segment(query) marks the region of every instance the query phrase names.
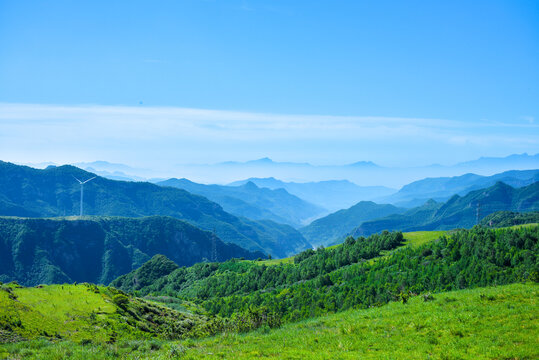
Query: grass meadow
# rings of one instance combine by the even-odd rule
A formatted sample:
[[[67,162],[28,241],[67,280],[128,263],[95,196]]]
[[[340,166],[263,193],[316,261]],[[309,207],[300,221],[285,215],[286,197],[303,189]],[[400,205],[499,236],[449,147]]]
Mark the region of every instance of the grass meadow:
[[[110,344],[100,342],[98,338],[89,342],[77,341],[77,337],[52,341],[40,339],[0,345],[0,359],[83,359],[88,360],[109,358],[128,359],[361,359],[539,359],[539,288],[537,284],[528,283],[486,288],[480,288],[412,297],[406,304],[395,302],[383,306],[361,310],[351,310],[284,326],[278,329],[263,328],[247,334],[226,333],[215,337],[174,341],[151,339],[144,340],[122,339]]]

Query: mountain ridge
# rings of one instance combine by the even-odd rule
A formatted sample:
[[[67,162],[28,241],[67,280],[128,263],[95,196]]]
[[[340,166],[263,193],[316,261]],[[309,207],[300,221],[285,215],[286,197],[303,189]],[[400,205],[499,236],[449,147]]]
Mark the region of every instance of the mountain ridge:
[[[488,215],[500,211],[510,211],[527,212],[539,210],[539,181],[527,186],[519,188],[514,188],[502,182],[498,182],[494,185],[484,189],[474,190],[463,196],[455,194],[446,203],[438,203],[432,200],[419,207],[413,208],[401,214],[394,214],[387,217],[364,222],[350,233],[354,236],[365,235],[379,232],[383,230],[417,231],[422,230],[448,230],[456,228],[470,228],[478,223],[482,219]]]
[[[259,187],[266,187],[270,189],[277,189],[282,188],[294,195],[300,198],[329,210],[334,211],[348,208],[360,201],[369,201],[381,196],[379,194],[389,194],[395,192],[396,190],[381,186],[360,186],[347,180],[331,180],[315,182],[298,183],[296,182],[285,182],[271,177],[266,178],[251,178],[230,183],[229,186],[239,186],[251,181]]]
[[[211,185],[199,184],[183,178],[181,179],[172,178],[155,184],[162,186],[169,186],[183,189],[192,193],[204,196],[222,206],[224,210],[235,215],[240,216],[248,217],[254,220],[263,220],[267,219],[280,223],[287,224],[296,228],[305,225],[305,221],[326,213],[326,210],[289,193],[284,189],[277,189],[259,188],[255,183],[251,182],[236,186]]]
[[[249,250],[270,253],[276,257],[284,257],[311,246],[300,233],[289,227],[272,222],[257,223],[256,221],[235,216],[224,211],[221,206],[201,196],[192,194],[182,189],[168,188],[145,182],[114,181],[99,176],[84,186],[84,204],[85,214],[98,215],[137,217],[155,215],[170,216],[185,220],[196,226],[206,230],[215,231],[223,241],[233,243]],[[0,215],[32,217],[51,217],[77,214],[80,203],[80,185],[72,178],[87,179],[96,175],[72,166],[63,166],[41,170],[0,161]],[[275,237],[284,232],[288,233],[286,243]]]

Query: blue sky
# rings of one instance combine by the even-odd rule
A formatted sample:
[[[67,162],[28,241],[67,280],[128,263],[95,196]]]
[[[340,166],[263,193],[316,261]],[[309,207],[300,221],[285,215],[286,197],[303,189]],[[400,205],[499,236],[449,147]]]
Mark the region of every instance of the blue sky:
[[[387,165],[404,164],[453,163],[478,157],[539,152],[539,1],[150,1],[25,1],[1,0],[0,7],[0,150],[3,160],[23,162],[74,162],[100,159],[147,166],[155,162],[213,162],[251,159],[266,156],[282,161],[306,161],[325,164],[370,160]]]

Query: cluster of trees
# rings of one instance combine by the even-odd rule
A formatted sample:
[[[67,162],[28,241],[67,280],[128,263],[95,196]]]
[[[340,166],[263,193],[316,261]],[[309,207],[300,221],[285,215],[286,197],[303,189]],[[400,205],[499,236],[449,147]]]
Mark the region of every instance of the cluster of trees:
[[[232,260],[222,263],[202,263],[189,267],[178,268],[170,273],[137,290],[137,294],[169,295],[198,303],[215,316],[210,333],[225,330],[245,331],[261,326],[277,327],[283,322],[293,321],[355,307],[360,308],[379,305],[416,294],[452,290],[480,286],[499,285],[522,280],[539,281],[538,249],[539,227],[494,230],[477,227],[471,230],[462,230],[417,248],[400,246],[404,240],[401,232],[384,233],[366,238],[349,238],[340,246],[329,249],[322,248],[304,251],[296,256],[293,263],[283,263],[272,266],[261,265],[257,262]],[[379,257],[382,250],[394,250],[386,256]],[[366,261],[378,257],[375,261]]]
[[[182,267],[159,279],[146,287],[137,287],[134,283],[114,281],[111,285],[118,286],[125,291],[139,290],[139,294],[144,295],[151,293],[162,293],[173,296],[178,295],[192,299],[203,300],[237,294],[247,294],[257,291],[268,291],[275,288],[311,280],[323,276],[322,281],[328,281],[327,274],[337,269],[378,256],[382,250],[391,250],[403,244],[403,236],[401,232],[390,233],[386,231],[381,234],[372,235],[369,239],[362,237],[357,239],[349,238],[343,244],[332,249],[319,248],[315,251],[311,249],[298,254],[295,258],[293,264],[282,264],[278,266],[272,266],[260,265],[255,262],[248,262],[236,260],[231,260],[220,264],[210,263],[197,264],[191,268]],[[147,281],[139,279],[139,283]]]
[[[349,238],[340,246],[330,249],[309,250],[299,254],[292,263],[269,266],[234,260],[219,264],[215,263],[198,264],[189,268],[180,268],[154,282],[151,286],[141,289],[142,293],[165,294],[197,302],[213,315],[230,320],[253,314],[262,309],[264,314],[271,314],[272,324],[297,320],[352,308],[375,306],[417,294],[503,284],[526,280],[539,281],[539,226],[516,229],[491,229],[476,227],[470,230],[461,230],[419,247],[399,247],[404,240],[401,233],[384,233],[366,238]],[[395,249],[385,256],[379,257],[381,251]]]
[[[539,223],[539,211],[527,212],[522,213],[520,212],[502,211],[498,211],[487,216],[479,223],[483,226],[494,227],[494,228],[503,227],[533,223]]]
[[[383,304],[389,301],[401,298],[403,294],[415,294],[453,290],[479,286],[500,285],[522,280],[539,281],[539,267],[537,263],[539,227],[514,230],[489,230],[481,228],[459,232],[416,249],[407,247],[377,261],[360,263],[338,269],[330,273],[319,275],[316,279],[267,292],[258,291],[250,294],[208,299],[203,304],[211,313],[227,316],[251,306],[264,306],[280,314],[285,322],[355,307],[365,307]]]

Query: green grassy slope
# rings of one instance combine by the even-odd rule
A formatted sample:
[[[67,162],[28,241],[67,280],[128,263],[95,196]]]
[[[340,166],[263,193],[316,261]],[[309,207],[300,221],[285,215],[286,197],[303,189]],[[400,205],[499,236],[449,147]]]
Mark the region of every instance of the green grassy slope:
[[[28,288],[10,284],[5,284],[0,287],[0,343],[14,339],[29,339],[44,338],[56,340],[63,339],[74,341],[113,342],[118,339],[178,338],[188,333],[192,335],[195,327],[203,327],[208,319],[204,316],[185,312],[181,313],[163,306],[137,298],[128,297],[114,289],[87,284],[73,285],[67,284]]]
[[[137,359],[296,359],[535,359],[539,357],[538,338],[539,290],[538,285],[528,283],[435,294],[433,299],[425,302],[423,296],[412,297],[406,304],[394,302],[384,306],[362,310],[353,310],[287,325],[275,330],[262,329],[243,335],[229,333],[206,339],[174,341],[119,341],[115,344],[91,344],[83,346],[68,341],[50,342],[35,341],[0,345],[0,358],[23,359],[60,359],[65,358],[90,360],[108,358]]]
[[[433,295],[435,299],[426,303],[421,296],[413,298],[405,305],[395,302],[382,307],[358,311],[349,311],[321,318],[288,325],[266,334],[260,331],[244,335],[222,336],[197,342],[185,353],[185,358],[232,359],[268,358],[283,359],[355,359],[362,358],[385,359],[456,359],[460,358],[477,359],[530,359],[539,357],[537,342],[539,335],[539,289],[537,285],[514,285],[459,291]]]
[[[448,231],[416,231],[414,232],[409,232],[403,233],[405,241],[405,244],[410,246],[417,247],[427,243],[435,240],[448,233]]]

